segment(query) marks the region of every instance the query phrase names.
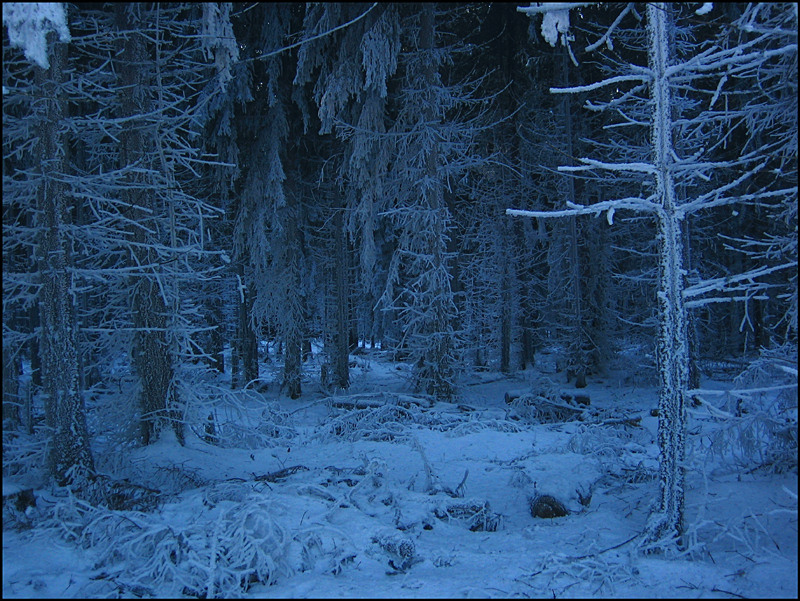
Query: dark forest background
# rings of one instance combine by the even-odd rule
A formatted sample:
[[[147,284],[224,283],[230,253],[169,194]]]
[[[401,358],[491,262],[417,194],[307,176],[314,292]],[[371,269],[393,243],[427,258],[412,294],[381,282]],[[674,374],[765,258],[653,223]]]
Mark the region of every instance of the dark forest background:
[[[598,5],[573,9],[568,43],[551,44],[540,35],[541,19],[530,18],[508,3],[406,3],[66,4],[70,42],[50,34],[49,68],[33,65],[3,35],[3,394],[4,471],[31,467],[26,452],[7,464],[5,451],[24,435],[50,441],[46,461],[57,482],[71,482],[76,467],[94,469],[90,439],[123,430],[135,444],[149,444],[170,428],[181,441],[192,424],[186,409],[215,374],[227,374],[230,388],[267,390],[258,366],[273,360],[282,364],[280,391],[298,399],[309,389],[344,390],[350,385],[350,355],[362,347],[379,348],[413,367],[413,389],[439,400],[457,400],[463,375],[484,369],[510,373],[534,367],[537,350],[557,348],[564,377],[581,387],[632,348],[639,349],[626,369],[644,380],[656,372],[658,241],[651,216],[625,211],[552,219],[509,217],[506,208],[544,211],[648,194],[648,179],[629,173],[563,172],[582,158],[642,160],[651,138],[642,113],[647,93],[626,81],[572,94],[551,94],[550,88],[584,86],[647,64],[643,7],[638,5]],[[711,14],[696,15],[697,3],[673,5],[673,42],[681,61],[715,48],[760,52],[764,59],[754,66],[723,60],[690,82],[675,81],[674,144],[682,159],[706,174],[677,180],[681,203],[715,190],[733,190],[737,203],[712,203],[683,222],[686,287],[704,284],[714,295],[689,305],[690,387],[698,389],[704,363],[727,360],[744,369],[767,354],[795,365],[797,321],[797,99],[796,6],[716,3]],[[323,353],[322,381],[310,383],[306,365],[312,352]]]

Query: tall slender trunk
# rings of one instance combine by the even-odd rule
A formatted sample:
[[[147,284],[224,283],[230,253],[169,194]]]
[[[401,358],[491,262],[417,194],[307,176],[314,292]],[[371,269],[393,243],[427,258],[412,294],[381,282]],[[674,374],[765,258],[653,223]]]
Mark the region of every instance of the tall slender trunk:
[[[36,78],[41,87],[46,112],[39,133],[41,181],[37,196],[37,204],[42,217],[38,262],[41,285],[39,303],[41,372],[45,401],[46,422],[53,435],[48,460],[50,472],[59,484],[65,484],[92,473],[94,466],[89,444],[84,403],[79,385],[78,372],[77,334],[75,327],[70,243],[66,236],[69,220],[69,213],[65,186],[56,175],[64,173],[65,161],[63,151],[66,144],[59,130],[65,111],[62,84],[66,67],[66,44],[54,42],[48,71],[36,67]],[[75,474],[75,469],[83,474]]]
[[[251,315],[254,298],[254,293],[246,283],[244,265],[244,258],[236,264],[237,283],[239,287],[236,297],[236,330],[235,339],[232,345],[232,388],[244,388],[259,378],[256,336],[251,325]]]
[[[334,376],[336,386],[346,390],[349,386],[349,373],[348,306],[349,302],[348,265],[347,243],[344,228],[342,211],[337,211],[333,220],[335,252],[334,277],[335,317],[335,337],[333,364]]]
[[[501,352],[500,371],[506,374],[511,371],[512,317],[512,308],[511,303],[512,299],[509,262],[506,254],[503,258],[501,281],[500,302],[501,306],[500,310],[501,316],[501,335],[500,340]]]
[[[170,422],[179,441],[183,443],[183,426],[177,411],[177,391],[174,386],[173,353],[167,335],[168,312],[166,294],[167,287],[160,286],[161,273],[140,273],[132,276],[131,308],[134,331],[132,359],[139,386],[140,424],[143,443],[148,445],[157,439],[163,423]],[[124,168],[147,160],[153,144],[141,122],[137,117],[153,109],[147,95],[151,83],[143,69],[148,62],[144,34],[139,33],[140,24],[134,22],[126,4],[115,4],[117,28],[122,35],[118,44],[116,71],[120,80],[118,107],[119,116],[131,120],[131,124],[120,136],[120,167]],[[160,210],[147,181],[137,174],[132,174],[121,194],[129,207],[129,219],[132,244],[130,248],[129,262],[131,267],[159,264],[159,260],[152,246],[155,241],[147,225]]]
[[[12,345],[4,340],[2,348],[2,387],[3,393],[2,416],[3,422],[12,424],[12,427],[17,427],[20,422],[20,411],[19,380],[21,363],[18,355]]]
[[[285,343],[283,385],[289,397],[296,400],[301,394],[302,364],[301,360],[302,340],[304,334],[303,319],[303,306],[301,298],[300,265],[300,234],[298,221],[300,214],[296,199],[291,195],[287,195],[287,202],[292,204],[281,209],[283,222],[286,233],[285,269],[284,296],[286,305],[284,309],[283,337]]]
[[[649,39],[649,66],[653,73],[651,92],[653,107],[652,141],[656,171],[656,191],[660,207],[657,217],[660,246],[660,262],[657,299],[659,319],[658,351],[659,357],[659,416],[658,441],[660,452],[660,490],[657,510],[651,516],[643,541],[646,546],[672,540],[683,546],[684,521],[686,412],[685,408],[689,359],[686,311],[683,296],[684,287],[682,229],[678,212],[673,175],[672,108],[671,95],[666,70],[669,65],[669,7],[663,3],[647,4],[647,16]]]
[[[452,364],[453,330],[449,306],[452,301],[452,292],[448,278],[436,278],[437,289],[432,291],[432,315],[426,327],[430,336],[430,344],[417,367],[418,382],[425,387],[426,392],[442,400],[449,401],[455,392],[454,385],[454,368]],[[438,175],[439,150],[435,147],[427,150],[425,174],[432,184],[425,187],[425,204],[432,216],[431,231],[427,234],[428,248],[431,255],[430,270],[440,273],[447,270],[445,253],[446,249],[448,209],[443,197],[443,187]],[[419,43],[420,50],[432,52],[435,48],[435,4],[426,2],[421,8]],[[424,77],[429,86],[437,85],[436,66],[430,62],[424,67]],[[428,123],[436,123],[435,107],[430,101],[425,108]]]
[[[224,349],[225,331],[225,324],[220,304],[215,302],[208,309],[206,314],[209,327],[214,327],[209,336],[209,348],[208,353],[210,357],[210,366],[220,373],[225,373]]]
[[[568,372],[576,374],[576,387],[585,387],[586,362],[583,326],[584,318],[582,303],[582,288],[577,217],[573,215],[568,218],[569,238],[569,267],[571,284],[570,292],[572,311],[570,329]],[[565,150],[567,157],[567,164],[572,164],[573,150],[573,138],[571,108],[571,98],[567,95],[563,95],[561,102],[562,119],[565,127]],[[565,87],[569,85],[567,48],[562,48],[560,64],[562,83]],[[576,196],[575,181],[573,177],[568,177],[566,182],[568,199],[572,202],[578,202]]]

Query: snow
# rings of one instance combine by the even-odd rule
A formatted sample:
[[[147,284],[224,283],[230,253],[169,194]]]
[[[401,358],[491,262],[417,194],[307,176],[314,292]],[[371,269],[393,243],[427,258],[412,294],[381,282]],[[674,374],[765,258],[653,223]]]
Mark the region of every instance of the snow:
[[[189,434],[183,448],[168,434],[154,445],[125,451],[131,480],[164,493],[156,510],[98,511],[76,545],[54,529],[53,507],[61,507],[62,522],[78,523],[62,490],[38,489],[31,529],[10,528],[4,516],[3,557],[3,597],[177,596],[183,592],[164,573],[182,574],[221,596],[269,597],[386,598],[551,596],[560,597],[797,597],[797,475],[739,471],[722,457],[693,448],[687,480],[687,522],[695,550],[691,557],[643,556],[625,542],[641,532],[657,494],[657,419],[649,414],[657,405],[654,377],[630,378],[630,364],[590,379],[588,388],[576,392],[555,369],[555,356],[544,351],[537,354],[537,368],[507,376],[487,371],[464,380],[458,403],[408,409],[409,420],[367,424],[331,435],[328,425],[353,413],[331,405],[331,397],[317,386],[315,358],[306,364],[305,397],[295,402],[280,394],[274,381],[252,406],[253,416],[283,411],[290,427],[256,448],[213,446]],[[640,425],[599,425],[578,421],[536,423],[513,419],[514,407],[505,404],[504,393],[511,390],[590,395],[592,410],[603,416],[641,417]],[[407,365],[392,363],[382,351],[369,349],[353,357],[351,399],[410,399]],[[454,504],[487,504],[487,517],[500,520],[497,531],[468,528],[476,523],[443,512]],[[243,590],[224,572],[237,562],[237,554],[255,558],[263,579]],[[553,495],[571,514],[553,519],[532,518],[528,501],[533,494]],[[149,590],[136,587],[158,572],[164,577],[161,586]],[[703,389],[731,389],[732,381],[705,379]],[[279,365],[261,365],[266,378],[279,377]],[[465,477],[463,498],[449,495]],[[241,550],[223,543],[231,538],[240,541]],[[286,468],[283,478],[262,478]],[[583,507],[578,492],[592,497]],[[20,484],[8,479],[4,492]],[[358,414],[368,421],[369,408]]]
[[[541,26],[542,37],[554,48],[560,36],[565,36],[569,29],[569,10],[549,10],[543,14],[543,18]]]
[[[709,13],[713,8],[713,3],[712,3],[707,2],[703,3],[701,7],[696,10],[695,13],[699,16],[705,15]]]
[[[3,7],[3,23],[6,27],[11,45],[23,49],[26,58],[45,69],[49,68],[49,62],[47,52],[47,34],[52,31],[57,33],[61,42],[69,42],[71,38],[66,21],[66,17],[62,3],[26,3],[4,2]]]

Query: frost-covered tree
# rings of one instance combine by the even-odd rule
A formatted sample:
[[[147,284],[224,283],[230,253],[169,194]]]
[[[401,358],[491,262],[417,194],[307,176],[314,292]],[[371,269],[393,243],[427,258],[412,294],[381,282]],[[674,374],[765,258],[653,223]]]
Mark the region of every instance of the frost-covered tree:
[[[246,105],[244,113],[237,123],[239,151],[250,157],[240,177],[241,188],[234,230],[235,259],[247,264],[241,275],[242,295],[252,294],[252,313],[247,323],[243,313],[239,328],[257,331],[274,328],[283,347],[284,361],[283,386],[290,397],[297,398],[301,393],[301,347],[305,331],[306,309],[302,286],[303,255],[305,251],[301,237],[304,219],[302,205],[298,191],[288,187],[286,161],[290,161],[290,108],[289,100],[290,92],[289,53],[279,53],[290,30],[293,14],[289,5],[272,4],[260,6],[252,17],[258,25],[247,29],[249,37],[243,37],[251,101]]]
[[[75,308],[72,315],[76,336],[79,386],[93,403],[98,394],[122,393],[121,356],[128,353],[135,372],[142,440],[153,441],[162,423],[171,423],[180,436],[182,415],[175,401],[183,380],[176,371],[198,352],[197,335],[203,328],[195,313],[195,284],[213,270],[215,259],[205,246],[203,223],[213,215],[213,210],[193,194],[197,166],[204,162],[191,141],[199,126],[199,92],[209,74],[201,53],[199,12],[186,5],[159,7],[117,5],[112,7],[84,7],[70,16],[73,34],[59,86],[66,108],[62,113],[59,147],[65,169],[60,179],[70,200],[68,224],[59,229],[70,251],[71,294]],[[37,230],[37,214],[28,211],[24,218]],[[110,427],[100,416],[94,414],[94,427]],[[112,374],[120,379],[117,387],[110,388]],[[4,189],[14,190],[18,185],[4,182]]]
[[[377,286],[378,257],[375,242],[379,211],[383,201],[389,160],[389,142],[386,136],[388,82],[396,70],[400,48],[399,15],[395,4],[368,7],[357,4],[323,4],[311,7],[305,18],[305,33],[312,41],[300,48],[295,84],[301,87],[313,82],[310,92],[316,106],[320,135],[335,134],[343,149],[337,173],[331,174],[339,190],[329,195],[331,216],[325,230],[334,230],[325,237],[332,243],[327,249],[329,258],[323,271],[331,275],[331,300],[327,352],[334,383],[341,388],[349,386],[348,357],[353,342],[351,333],[354,313],[358,313],[362,322],[372,322]],[[313,40],[343,21],[352,22],[347,28],[332,35]],[[358,272],[352,270],[351,245],[357,252]],[[364,301],[357,312],[354,292],[356,285]],[[296,94],[304,111],[309,112],[302,94]]]
[[[113,19],[116,72],[120,78],[114,82],[113,116],[122,127],[114,135],[119,142],[113,180],[126,207],[122,212],[129,238],[126,245],[129,274],[128,281],[133,330],[132,361],[138,381],[143,441],[154,441],[164,423],[170,424],[182,442],[184,403],[179,399],[180,385],[179,368],[197,352],[195,339],[201,326],[196,320],[196,298],[188,293],[204,269],[212,269],[215,261],[205,246],[204,220],[214,217],[214,210],[193,195],[192,180],[203,161],[190,139],[199,132],[200,98],[207,74],[201,34],[203,18],[188,5],[153,6],[116,4]]]
[[[647,59],[646,66],[631,62],[621,67],[621,72],[596,83],[553,90],[560,93],[584,91],[593,92],[614,85],[620,93],[606,101],[587,103],[588,108],[606,111],[631,128],[645,127],[650,135],[643,159],[620,162],[581,157],[579,165],[562,169],[574,172],[625,173],[639,175],[647,194],[601,200],[583,208],[568,200],[566,210],[547,212],[509,210],[509,214],[536,217],[560,217],[604,213],[610,225],[616,211],[633,210],[652,215],[659,245],[657,278],[659,394],[660,495],[641,542],[645,549],[671,542],[683,545],[686,425],[686,405],[689,394],[689,346],[687,308],[715,302],[714,293],[741,289],[743,298],[764,288],[758,277],[797,265],[789,262],[721,279],[710,279],[687,287],[684,251],[684,221],[692,214],[723,206],[784,197],[797,192],[777,185],[753,190],[752,177],[762,169],[768,146],[741,150],[736,158],[718,161],[715,152],[719,145],[700,148],[691,155],[683,155],[675,135],[682,129],[708,127],[715,119],[687,101],[687,90],[711,73],[721,74],[715,98],[731,69],[749,74],[797,52],[796,45],[770,48],[770,30],[744,43],[728,46],[711,43],[702,48],[694,46],[688,55],[677,55],[676,38],[680,35],[673,6],[654,2],[645,7],[646,37],[642,40]],[[553,7],[552,12],[546,6],[519,9],[530,14],[545,13],[542,26],[545,37],[568,44],[569,6]],[[629,5],[594,47],[604,43],[611,47],[613,31],[633,6]],[[732,122],[723,120],[723,134],[730,130]],[[636,102],[646,90],[648,97],[644,103]]]
[[[476,79],[458,83],[444,83],[445,66],[452,58],[455,48],[438,42],[437,9],[429,4],[409,12],[405,26],[407,51],[401,54],[399,72],[401,76],[395,104],[392,108],[396,115],[388,134],[393,143],[388,192],[390,203],[384,211],[395,236],[395,248],[389,268],[387,285],[382,297],[385,308],[396,311],[415,367],[415,387],[441,399],[451,399],[455,395],[457,366],[460,361],[461,345],[457,331],[457,313],[452,284],[453,273],[452,214],[449,204],[453,179],[479,161],[469,154],[479,117],[466,115],[467,106],[480,107],[481,103],[475,97]]]
[[[55,27],[60,33],[58,37],[40,24],[51,22],[52,10],[43,15],[28,7],[4,7],[3,14],[11,43],[23,48],[26,56],[37,64],[31,68],[4,45],[4,97],[4,136],[4,268],[6,252],[28,254],[35,270],[33,278],[21,273],[4,274],[4,368],[8,353],[19,353],[20,347],[13,344],[14,332],[6,332],[6,306],[13,311],[32,301],[38,303],[39,328],[38,335],[46,423],[51,434],[48,462],[49,471],[59,484],[79,483],[94,472],[94,463],[89,444],[84,401],[79,381],[77,322],[74,290],[76,285],[72,241],[69,234],[74,197],[66,181],[69,170],[65,153],[66,137],[63,123],[68,113],[67,74],[69,34],[61,11]],[[4,373],[4,377],[18,378],[18,373]],[[9,349],[5,340],[8,333],[10,340]]]

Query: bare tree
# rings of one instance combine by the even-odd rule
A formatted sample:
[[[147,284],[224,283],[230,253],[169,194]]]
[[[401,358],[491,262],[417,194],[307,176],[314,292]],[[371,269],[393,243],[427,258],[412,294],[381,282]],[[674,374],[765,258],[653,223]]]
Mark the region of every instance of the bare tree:
[[[694,212],[793,194],[797,192],[778,186],[753,192],[747,184],[762,167],[766,146],[744,151],[733,160],[713,161],[713,147],[689,156],[680,156],[673,139],[678,125],[710,123],[715,116],[703,113],[685,114],[688,110],[675,91],[712,73],[733,68],[747,73],[796,50],[796,46],[768,48],[770,31],[735,47],[710,47],[687,58],[676,57],[673,7],[662,3],[648,3],[646,10],[647,38],[647,66],[628,64],[623,73],[592,84],[551,90],[555,93],[591,92],[607,86],[630,86],[629,90],[611,101],[586,104],[594,110],[612,110],[632,127],[646,127],[650,133],[646,160],[614,162],[589,158],[580,159],[581,165],[561,168],[568,172],[595,172],[639,174],[649,195],[602,200],[584,208],[567,199],[567,209],[547,212],[507,210],[510,215],[548,218],[605,213],[610,225],[616,211],[631,210],[653,215],[659,243],[657,292],[658,328],[659,400],[660,496],[640,543],[646,550],[671,542],[683,547],[685,478],[686,408],[689,396],[689,344],[686,308],[715,302],[714,292],[740,290],[743,301],[765,287],[757,278],[796,266],[796,262],[760,268],[732,277],[704,281],[687,288],[684,263],[683,221]],[[544,19],[548,34],[566,44],[569,6],[559,5]],[[649,94],[643,119],[632,119],[625,111],[646,88]],[[710,181],[709,172],[722,174],[706,192],[691,184],[687,193],[685,184]],[[550,10],[545,6],[519,9],[532,15]],[[619,18],[595,46],[608,41]]]

